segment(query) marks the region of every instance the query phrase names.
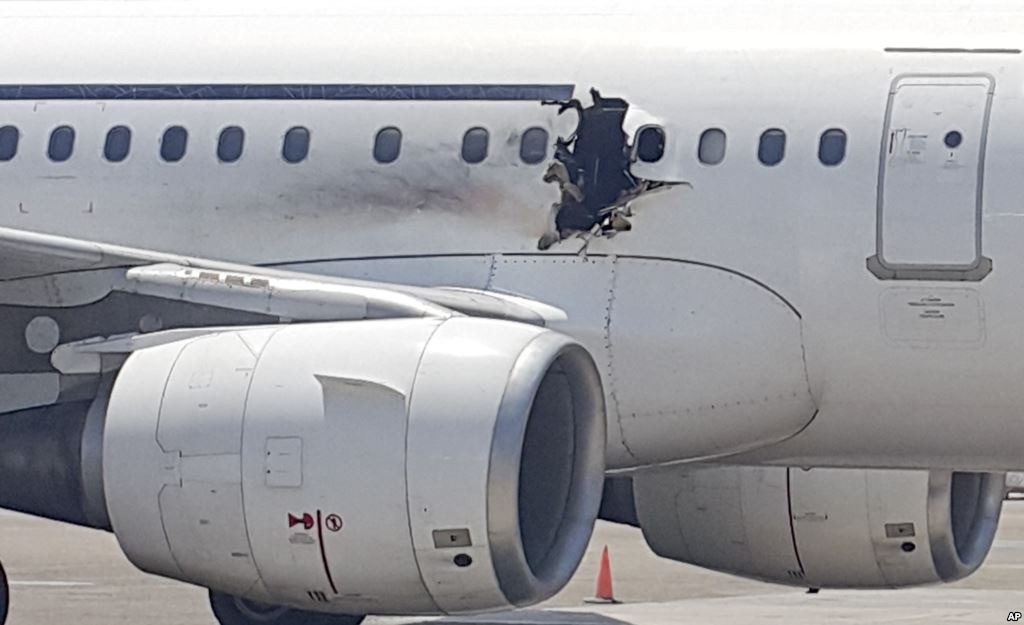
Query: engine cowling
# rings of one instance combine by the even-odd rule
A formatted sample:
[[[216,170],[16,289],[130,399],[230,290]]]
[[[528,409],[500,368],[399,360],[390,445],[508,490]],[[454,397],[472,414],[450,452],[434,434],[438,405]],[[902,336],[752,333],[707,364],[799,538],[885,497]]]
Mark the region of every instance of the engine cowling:
[[[128,358],[111,391],[103,439],[103,481],[110,520],[121,547],[134,564],[145,571],[261,601],[319,611],[358,614],[419,614],[471,612],[532,604],[552,596],[569,580],[585,551],[599,507],[604,469],[605,413],[599,374],[588,352],[571,338],[545,329],[509,322],[455,317],[447,320],[397,320],[281,326],[233,330],[141,350]]]
[[[821,588],[893,588],[955,581],[972,573],[981,565],[992,545],[1002,505],[1004,476],[1000,474],[933,471],[837,469],[800,470],[777,467],[713,466],[645,470],[632,477],[636,518],[650,547],[660,556],[723,572],[775,583]]]

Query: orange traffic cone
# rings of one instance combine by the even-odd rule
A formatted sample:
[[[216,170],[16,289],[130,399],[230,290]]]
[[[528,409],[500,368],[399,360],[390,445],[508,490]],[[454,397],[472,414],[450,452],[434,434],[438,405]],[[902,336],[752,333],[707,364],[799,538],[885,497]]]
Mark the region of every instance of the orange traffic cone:
[[[596,583],[595,596],[584,600],[585,603],[594,604],[616,604],[621,603],[614,596],[612,582],[609,553],[607,545],[603,548],[603,551]]]

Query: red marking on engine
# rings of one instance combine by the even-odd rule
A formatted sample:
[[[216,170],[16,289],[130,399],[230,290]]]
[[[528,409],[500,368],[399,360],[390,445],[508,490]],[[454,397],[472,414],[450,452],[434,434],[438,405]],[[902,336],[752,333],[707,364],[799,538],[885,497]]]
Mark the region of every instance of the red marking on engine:
[[[304,513],[301,517],[288,513],[288,527],[291,528],[300,525],[307,531],[311,530],[315,524],[313,516],[308,513]]]

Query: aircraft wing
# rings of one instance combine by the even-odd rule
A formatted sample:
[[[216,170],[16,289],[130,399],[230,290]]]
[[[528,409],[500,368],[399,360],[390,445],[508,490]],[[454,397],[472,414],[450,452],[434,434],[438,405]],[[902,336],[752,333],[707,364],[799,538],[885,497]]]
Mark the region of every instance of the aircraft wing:
[[[155,262],[168,262],[172,256],[92,242],[7,228],[0,228],[0,280],[10,280],[45,276],[67,272],[129,266]],[[183,257],[173,257],[179,262],[188,262]]]
[[[566,318],[559,308],[516,295],[484,290],[447,287],[422,287],[340,278],[177,255],[7,228],[0,228],[0,304],[4,304],[3,284],[78,272],[111,271],[110,290],[274,316],[295,321],[316,321],[435,316],[458,314],[512,320],[541,325]]]

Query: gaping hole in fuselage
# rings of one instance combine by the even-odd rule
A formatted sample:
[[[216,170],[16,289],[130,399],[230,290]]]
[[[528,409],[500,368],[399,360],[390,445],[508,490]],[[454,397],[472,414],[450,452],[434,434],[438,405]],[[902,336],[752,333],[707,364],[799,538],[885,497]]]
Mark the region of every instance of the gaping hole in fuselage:
[[[628,217],[628,204],[645,192],[668,185],[664,182],[644,180],[631,174],[632,148],[623,126],[630,104],[623,99],[602,97],[596,89],[591,89],[592,104],[586,107],[577,99],[554,103],[560,105],[559,115],[572,109],[579,115],[576,131],[568,138],[559,137],[556,142],[554,160],[545,173],[544,182],[559,184],[561,198],[553,207],[554,219],[553,230],[540,239],[538,247],[544,249],[575,234],[596,231],[601,235],[632,229]]]

